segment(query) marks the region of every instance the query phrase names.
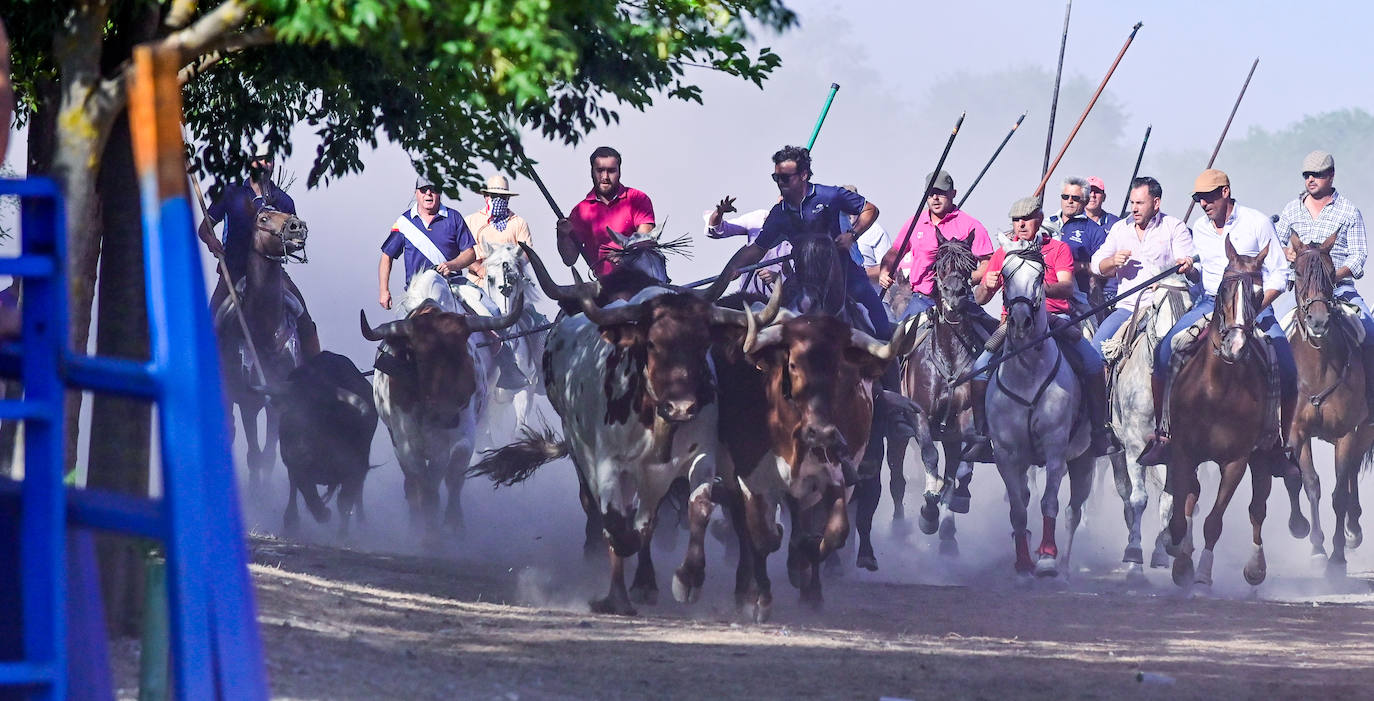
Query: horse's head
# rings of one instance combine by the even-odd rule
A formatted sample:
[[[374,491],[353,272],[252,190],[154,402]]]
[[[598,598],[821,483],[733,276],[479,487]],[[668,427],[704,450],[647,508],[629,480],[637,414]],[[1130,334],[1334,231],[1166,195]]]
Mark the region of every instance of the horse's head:
[[[293,260],[299,262],[307,262],[304,252],[308,230],[306,223],[295,215],[266,207],[258,211],[255,222],[255,230],[253,238],[253,251],[278,262]]]
[[[1335,269],[1329,252],[1336,242],[1337,234],[1333,234],[1320,244],[1305,244],[1290,230],[1289,248],[1294,260],[1296,275],[1294,291],[1298,307],[1297,311],[1300,324],[1307,336],[1313,340],[1320,341],[1328,334],[1334,303]]]
[[[836,316],[841,315],[845,298],[845,274],[839,252],[832,240],[827,236],[815,235],[793,242],[792,262],[795,273],[785,279],[784,305],[801,313],[822,313]]]
[[[533,289],[526,267],[526,261],[517,243],[508,244],[492,244],[490,253],[484,261],[486,290],[497,306],[503,310],[507,309],[509,301],[518,289],[526,289],[528,295]]]
[[[661,241],[662,228],[648,233],[633,232],[624,235],[607,227],[607,232],[618,246],[604,246],[602,253],[613,261],[617,269],[637,270],[664,284],[670,281],[666,269],[666,252],[678,251],[688,245],[687,237],[681,237],[667,242]]]
[[[1237,254],[1228,237],[1226,241],[1226,253],[1229,261],[1216,295],[1216,306],[1211,323],[1214,352],[1229,364],[1240,358],[1252,336],[1253,327],[1263,298],[1262,263],[1268,252],[1268,245],[1255,256]]]
[[[1003,293],[1007,315],[1008,335],[1014,339],[1025,339],[1036,333],[1041,333],[1047,326],[1047,319],[1044,307],[1044,278],[1046,265],[1040,245],[1037,240],[1028,242],[1020,241],[1008,241],[1002,271],[1004,283]]]
[[[972,252],[973,231],[964,239],[943,237],[937,226],[936,231],[938,245],[934,263],[936,297],[939,304],[942,318],[952,321],[958,321],[962,304],[972,293],[972,284],[971,277],[978,265],[978,260]]]

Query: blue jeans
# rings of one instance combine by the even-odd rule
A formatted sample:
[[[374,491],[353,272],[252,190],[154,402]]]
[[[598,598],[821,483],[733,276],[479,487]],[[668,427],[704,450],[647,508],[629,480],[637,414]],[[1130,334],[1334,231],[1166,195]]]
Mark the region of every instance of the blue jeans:
[[[1257,315],[1255,325],[1273,342],[1279,366],[1281,392],[1286,401],[1296,396],[1297,388],[1297,371],[1290,344],[1271,307],[1267,307]],[[1194,324],[1200,317],[1215,310],[1215,297],[1210,294],[1203,294],[1189,311],[1185,313],[1171,330],[1164,336],[1156,350],[1154,370],[1155,377],[1162,378],[1166,376],[1173,353],[1173,339],[1176,334]]]
[[[1104,372],[1105,364],[1103,357],[1091,341],[1079,334],[1076,341],[1070,344],[1060,343],[1060,348],[1076,355],[1085,374],[1100,374]],[[975,362],[974,368],[984,368],[975,378],[984,381],[990,379],[990,373],[986,368],[988,364],[992,362],[994,356],[992,352],[984,350]],[[1061,315],[1053,315],[1062,320],[1069,317]]]
[[[1103,343],[1117,333],[1120,327],[1128,321],[1133,314],[1133,309],[1117,308],[1100,323],[1091,341],[1092,345],[1100,352]]]
[[[868,279],[866,271],[861,267],[852,263],[846,266],[846,293],[849,298],[862,306],[866,310],[875,331],[875,337],[880,340],[890,340],[893,330],[880,296]]]
[[[935,304],[933,299],[924,293],[917,292],[913,292],[908,304],[900,318],[903,320],[916,316],[932,308]]]
[[[1343,281],[1334,290],[1335,296],[1342,301],[1352,303],[1359,307],[1363,313],[1358,318],[1366,331],[1366,344],[1374,341],[1374,320],[1371,320],[1371,313],[1369,307],[1355,288],[1353,282]]]

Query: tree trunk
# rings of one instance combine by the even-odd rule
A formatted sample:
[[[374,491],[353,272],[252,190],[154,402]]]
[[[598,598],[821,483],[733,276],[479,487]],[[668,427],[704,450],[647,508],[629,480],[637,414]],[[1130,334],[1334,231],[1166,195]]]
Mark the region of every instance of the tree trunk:
[[[144,274],[143,237],[139,194],[126,112],[117,119],[105,148],[98,182],[102,231],[99,264],[96,350],[99,355],[145,361],[150,357]],[[87,486],[135,496],[147,496],[149,487],[151,405],[145,402],[99,393],[93,399]],[[116,634],[137,635],[143,606],[144,570],[143,542],[126,537],[108,538],[98,544],[109,629]]]

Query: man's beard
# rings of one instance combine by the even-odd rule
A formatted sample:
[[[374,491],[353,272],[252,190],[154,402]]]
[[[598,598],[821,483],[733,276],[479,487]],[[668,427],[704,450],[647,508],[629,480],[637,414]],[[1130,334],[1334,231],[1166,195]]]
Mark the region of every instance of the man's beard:
[[[250,166],[249,173],[251,180],[259,184],[263,184],[271,181],[272,173],[272,169]]]

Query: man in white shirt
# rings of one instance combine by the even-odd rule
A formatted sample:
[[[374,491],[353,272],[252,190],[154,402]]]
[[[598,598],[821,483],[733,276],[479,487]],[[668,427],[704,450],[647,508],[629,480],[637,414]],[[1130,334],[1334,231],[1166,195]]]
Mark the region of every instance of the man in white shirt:
[[[875,290],[881,294],[883,290],[879,284],[878,279],[881,269],[880,263],[892,245],[892,238],[879,223],[875,222],[872,226],[856,239],[856,246],[854,250],[858,253],[859,260]],[[842,230],[853,228],[852,215],[842,215],[847,220],[842,222]],[[857,193],[857,188],[853,185],[842,185],[845,190]]]
[[[1202,296],[1156,347],[1153,383],[1155,394],[1156,429],[1154,438],[1139,458],[1142,465],[1166,464],[1168,456],[1168,435],[1158,427],[1164,410],[1162,396],[1169,377],[1174,335],[1215,309],[1215,297],[1228,263],[1226,248],[1228,242],[1239,255],[1253,256],[1266,252],[1262,265],[1264,296],[1254,324],[1271,339],[1278,357],[1283,415],[1280,426],[1288,425],[1297,391],[1296,369],[1289,342],[1273,312],[1272,303],[1286,288],[1288,264],[1270,218],[1258,210],[1238,205],[1232,197],[1228,176],[1220,170],[1210,169],[1202,172],[1195,181],[1193,199],[1200,204],[1205,213],[1192,224],[1192,239],[1202,275]]]
[[[771,209],[760,209],[751,211],[729,219],[724,218],[725,214],[737,211],[734,205],[735,198],[727,195],[712,209],[704,212],[705,235],[709,238],[718,239],[744,235],[750,243],[758,236]],[[746,274],[741,280],[738,292],[749,292],[767,296],[771,291],[773,284],[782,279],[782,263],[759,269],[751,274]],[[791,244],[784,241],[765,254],[764,261],[788,254],[791,250]]]

